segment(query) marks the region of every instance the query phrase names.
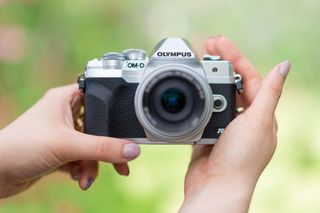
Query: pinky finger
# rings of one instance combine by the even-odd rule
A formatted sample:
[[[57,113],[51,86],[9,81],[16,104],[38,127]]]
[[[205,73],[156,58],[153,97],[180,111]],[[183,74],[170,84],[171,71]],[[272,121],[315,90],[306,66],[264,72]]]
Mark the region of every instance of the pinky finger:
[[[123,176],[128,176],[130,172],[129,168],[128,163],[122,163],[118,164],[113,164],[114,168],[117,172],[119,174]]]

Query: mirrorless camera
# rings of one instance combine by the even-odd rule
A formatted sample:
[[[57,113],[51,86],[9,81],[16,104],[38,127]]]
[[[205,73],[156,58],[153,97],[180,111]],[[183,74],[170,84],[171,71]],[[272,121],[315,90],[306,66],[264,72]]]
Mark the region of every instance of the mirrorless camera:
[[[205,55],[201,62],[195,55],[187,41],[181,38],[166,38],[158,43],[150,57],[146,57],[145,51],[140,49],[128,49],[121,52],[108,52],[101,58],[88,61],[84,74],[80,75],[78,82],[80,88],[84,94],[84,132],[88,134],[130,139],[138,143],[155,144],[214,144],[219,136],[231,121],[235,118],[236,108],[235,98],[237,89],[242,91],[241,76],[235,74],[231,62],[224,60],[220,60],[219,56]]]

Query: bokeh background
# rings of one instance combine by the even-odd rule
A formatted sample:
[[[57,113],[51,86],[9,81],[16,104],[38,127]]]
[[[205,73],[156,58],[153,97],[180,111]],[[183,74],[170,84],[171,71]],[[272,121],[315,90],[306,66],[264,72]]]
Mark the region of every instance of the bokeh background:
[[[209,35],[223,34],[232,39],[264,75],[277,63],[287,59],[292,60],[293,68],[286,85],[277,113],[279,125],[279,145],[274,157],[259,181],[251,205],[250,212],[266,213],[273,212],[320,212],[320,109],[319,81],[320,55],[319,45],[320,33],[319,23],[320,17],[320,0],[276,0],[262,1],[240,0],[201,0],[195,1],[173,0],[79,0],[75,1],[55,0],[0,0],[0,128],[5,126],[33,104],[49,88],[74,82],[88,60],[100,56],[107,51],[120,51],[126,48],[144,48],[150,52],[153,47],[161,38],[169,36],[181,36],[189,39],[199,54],[204,54],[204,42]],[[0,201],[0,212],[172,212],[176,212],[183,199],[183,182],[191,152],[189,146],[142,146],[142,157],[131,163],[131,175],[127,178],[116,175],[110,165],[100,165],[100,176],[89,191],[83,193],[67,175],[56,172],[43,178],[40,183],[18,196]],[[212,195],[213,200],[220,195]]]

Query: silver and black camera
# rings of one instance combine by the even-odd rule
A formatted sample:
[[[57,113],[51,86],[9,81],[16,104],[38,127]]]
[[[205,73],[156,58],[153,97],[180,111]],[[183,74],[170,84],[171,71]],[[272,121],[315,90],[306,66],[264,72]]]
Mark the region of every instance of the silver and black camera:
[[[241,77],[233,72],[232,64],[228,61],[222,60],[217,56],[205,55],[201,61],[196,57],[187,41],[181,38],[166,38],[158,43],[150,57],[146,57],[145,51],[138,49],[126,49],[122,53],[114,52],[107,53],[100,59],[95,59],[88,62],[84,74],[80,75],[78,82],[80,88],[84,94],[84,132],[92,135],[107,136],[130,139],[138,143],[157,144],[214,144],[219,136],[235,116],[236,108],[235,98],[237,89],[242,91]]]

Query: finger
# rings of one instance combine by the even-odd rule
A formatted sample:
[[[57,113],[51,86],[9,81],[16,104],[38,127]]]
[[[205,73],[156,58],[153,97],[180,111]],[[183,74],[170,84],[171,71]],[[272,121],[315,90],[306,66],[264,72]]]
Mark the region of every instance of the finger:
[[[192,154],[191,161],[193,162],[199,159],[200,158],[204,157],[209,156],[213,147],[213,145],[203,145],[199,144],[201,145],[193,145],[192,148]]]
[[[64,159],[68,161],[83,160],[91,160],[108,162],[113,163],[124,163],[130,161],[134,159],[140,155],[140,147],[136,144],[126,140],[109,137],[95,136],[82,133],[74,130],[70,130],[67,135],[67,140],[65,140],[65,145],[63,146],[63,150],[58,150],[62,154]]]
[[[81,161],[73,161],[75,162],[70,162],[60,167],[59,168],[60,171],[65,172],[69,174],[70,174],[71,178],[74,180],[79,180],[81,171],[80,165]]]
[[[262,83],[257,95],[253,103],[252,104],[251,110],[254,110],[256,114],[266,115],[268,116],[273,114],[275,110],[281,95],[284,84],[286,77],[290,70],[291,66],[290,62],[289,61],[285,61],[280,64],[277,65],[267,76]]]
[[[239,107],[247,107],[247,104],[244,99],[242,95],[243,94],[238,94],[237,92],[236,97],[236,106]]]
[[[259,74],[254,67],[250,62],[232,42],[227,38],[223,36],[215,36],[217,37],[212,37],[208,39],[206,46],[209,54],[217,55],[221,56],[222,59],[230,61],[234,67],[235,71],[241,75],[243,80],[244,86],[244,95],[248,103],[251,104],[257,92],[261,82],[261,78]]]
[[[81,93],[78,88],[78,85],[76,84],[72,84],[68,85],[54,88],[48,90],[45,96],[46,97],[54,96],[58,98],[59,97],[68,97],[66,98],[71,99],[73,94],[78,94],[80,95]]]
[[[129,168],[128,163],[123,163],[119,164],[113,164],[114,168],[117,172],[119,174],[124,176],[128,176],[130,172]]]
[[[206,46],[209,54],[216,54],[220,56],[221,56],[221,58],[225,60],[229,60],[233,65],[236,71],[240,74],[245,76],[246,80],[256,79],[261,80],[261,78],[258,72],[257,72],[255,68],[250,62],[241,52],[236,45],[232,43],[229,39],[223,36],[216,36],[218,37],[213,37],[208,39]]]
[[[71,110],[72,110],[73,126],[77,131],[83,132],[83,122],[84,116],[83,101],[83,94],[76,93],[78,94],[74,94],[70,102]]]
[[[70,167],[70,175],[73,180],[79,180],[81,176],[81,165],[80,167],[81,162],[80,164],[81,160],[78,164],[75,164]]]
[[[74,93],[71,98],[70,103],[70,107],[71,105],[72,112],[74,116],[79,114],[80,109],[83,103],[83,95],[79,93]]]
[[[98,162],[96,161],[81,161],[80,168],[81,166],[81,173],[79,181],[79,185],[82,190],[87,190],[92,185],[96,178],[98,174]]]
[[[69,173],[70,172],[71,164],[72,162],[65,164],[59,167],[58,170],[62,171],[63,172]]]

